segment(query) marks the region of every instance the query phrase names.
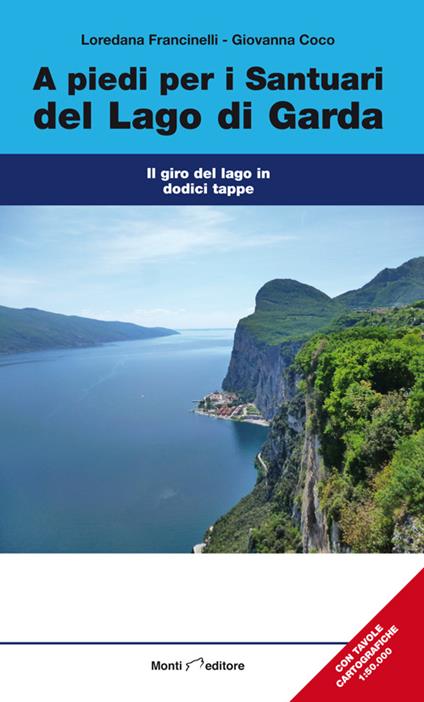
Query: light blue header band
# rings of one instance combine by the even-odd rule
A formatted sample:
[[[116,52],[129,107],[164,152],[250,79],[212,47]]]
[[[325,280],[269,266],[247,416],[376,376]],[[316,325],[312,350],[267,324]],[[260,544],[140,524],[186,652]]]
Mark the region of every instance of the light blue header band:
[[[330,2],[217,2],[143,3],[136,1],[114,4],[74,0],[71,4],[49,0],[42,3],[12,4],[2,11],[2,99],[0,153],[387,153],[424,153],[423,45],[424,7],[418,0],[397,3],[357,1],[353,3]],[[245,86],[246,68],[260,65],[268,72],[307,72],[311,66],[322,72],[371,72],[383,66],[384,89],[363,91],[249,91]],[[269,107],[281,100],[289,101],[297,108],[343,108],[358,100],[363,108],[377,107],[383,111],[383,130],[345,130],[335,125],[328,129],[276,129],[269,123]],[[194,108],[203,115],[199,129],[187,130],[179,127],[173,136],[162,136],[155,130],[109,129],[109,102],[120,101],[120,119],[131,120],[135,109]],[[130,66],[148,67],[148,91],[79,91],[73,98],[67,95],[68,72],[88,72],[89,67],[96,67],[98,73],[128,71]],[[58,110],[66,108],[80,109],[83,101],[92,101],[92,129],[36,129],[33,118],[36,109],[47,106],[48,101],[56,101]],[[158,87],[160,72],[214,72],[208,91],[178,89],[161,98]],[[252,101],[252,128],[248,130],[222,130],[217,123],[218,111],[236,101]],[[149,45],[149,36],[197,36],[218,35],[218,45],[184,46]],[[295,45],[234,45],[232,35],[294,37]],[[82,38],[113,36],[143,36],[145,45],[81,45]],[[40,66],[49,66],[58,90],[32,90]],[[334,44],[300,45],[300,36],[334,37]],[[226,66],[235,67],[235,90],[227,93],[224,82]]]

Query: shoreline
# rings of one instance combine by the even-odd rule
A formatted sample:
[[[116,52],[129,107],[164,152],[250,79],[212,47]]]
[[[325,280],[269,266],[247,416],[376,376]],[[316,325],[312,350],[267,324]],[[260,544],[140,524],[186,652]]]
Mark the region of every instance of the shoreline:
[[[192,412],[199,415],[205,416],[216,419],[230,421],[240,423],[247,423],[269,428],[271,423],[264,419],[256,419],[242,418],[222,415],[218,415],[212,412],[202,410],[198,409],[193,409]]]

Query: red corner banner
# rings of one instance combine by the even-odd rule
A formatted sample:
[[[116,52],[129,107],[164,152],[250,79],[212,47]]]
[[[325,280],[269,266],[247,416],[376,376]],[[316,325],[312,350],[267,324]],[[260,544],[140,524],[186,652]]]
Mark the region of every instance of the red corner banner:
[[[409,583],[317,674],[305,688],[293,698],[291,702],[318,702],[319,700],[343,702],[379,702],[383,700],[390,702],[424,699],[424,689],[422,669],[423,664],[424,600],[424,568]]]

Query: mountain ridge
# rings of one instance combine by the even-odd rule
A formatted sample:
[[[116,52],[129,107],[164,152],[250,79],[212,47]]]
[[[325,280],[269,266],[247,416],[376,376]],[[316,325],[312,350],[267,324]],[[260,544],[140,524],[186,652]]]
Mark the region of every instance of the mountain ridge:
[[[384,268],[370,281],[360,288],[348,291],[334,298],[351,309],[368,309],[374,307],[390,307],[408,304],[417,300],[424,298],[424,256],[412,258],[395,268]]]
[[[67,315],[38,309],[33,307],[15,308],[0,306],[0,353],[4,354],[44,350],[58,348],[73,348],[93,346],[104,343],[152,338],[177,334],[179,332],[163,327],[146,327],[126,322],[100,320],[76,315]]]

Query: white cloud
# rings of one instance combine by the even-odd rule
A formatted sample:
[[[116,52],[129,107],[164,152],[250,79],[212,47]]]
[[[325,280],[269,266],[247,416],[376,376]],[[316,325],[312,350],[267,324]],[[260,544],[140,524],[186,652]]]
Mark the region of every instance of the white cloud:
[[[152,222],[129,218],[111,224],[107,236],[96,242],[96,246],[100,245],[99,254],[104,263],[114,269],[124,268],[130,265],[192,255],[214,254],[274,245],[295,238],[284,234],[277,233],[269,234],[253,234],[231,228],[232,218],[218,210],[203,208],[182,208],[175,212],[175,218],[169,218],[165,221],[160,220]]]
[[[241,228],[237,214],[228,209],[205,206],[192,207],[184,206],[163,208],[151,207],[42,207],[35,211],[31,229],[18,231],[16,240],[22,246],[42,248],[48,246],[52,252],[56,245],[62,253],[63,261],[68,256],[71,262],[76,256],[85,258],[89,267],[95,265],[98,272],[121,272],[134,265],[159,261],[165,259],[186,257],[193,255],[216,254],[274,245],[297,238],[290,234],[278,232],[260,233]],[[38,232],[34,242],[34,227]]]

